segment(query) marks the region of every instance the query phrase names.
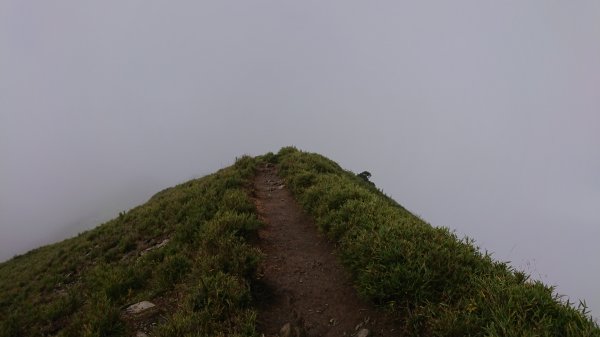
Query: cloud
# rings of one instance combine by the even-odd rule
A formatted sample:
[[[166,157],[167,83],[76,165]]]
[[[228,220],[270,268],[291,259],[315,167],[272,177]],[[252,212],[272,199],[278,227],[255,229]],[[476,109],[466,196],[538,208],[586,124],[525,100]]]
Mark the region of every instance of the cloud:
[[[373,172],[373,180],[389,194],[434,225],[444,225],[477,239],[482,247],[555,285],[573,298],[586,298],[595,311],[600,310],[596,288],[600,275],[597,263],[587,257],[600,255],[594,240],[598,235],[599,168],[600,112],[600,48],[596,42],[600,27],[600,7],[595,2],[483,3],[476,1],[431,4],[367,3],[357,1],[253,2],[184,2],[176,4],[151,1],[81,3],[72,1],[38,2],[6,1],[0,4],[0,69],[0,233],[0,259],[77,233],[142,202],[159,190],[229,164],[240,154],[261,154],[289,144],[325,154],[351,170]]]

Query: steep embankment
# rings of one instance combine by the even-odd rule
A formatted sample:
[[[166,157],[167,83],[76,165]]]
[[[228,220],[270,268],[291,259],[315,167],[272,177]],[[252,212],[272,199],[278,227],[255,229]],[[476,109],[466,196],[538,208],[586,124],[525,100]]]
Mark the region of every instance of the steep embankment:
[[[277,155],[269,154],[257,158],[243,157],[232,166],[205,177],[160,192],[143,205],[122,214],[117,218],[71,239],[34,250],[0,265],[0,336],[257,336],[275,331],[283,321],[303,322],[305,332],[313,335],[351,331],[351,322],[363,320],[363,316],[348,311],[347,306],[368,308],[371,316],[384,317],[368,301],[382,307],[407,336],[600,336],[600,330],[585,313],[561,302],[549,287],[483,254],[469,242],[459,239],[446,229],[433,227],[414,216],[377,190],[370,182],[342,169],[335,163],[319,155],[284,147]],[[266,163],[276,166],[279,174],[308,215],[298,215],[299,210],[285,188],[272,192],[280,198],[270,199],[261,182],[269,172],[256,173]],[[325,298],[319,287],[334,289],[332,295],[341,306],[325,314],[317,305]],[[325,241],[307,227],[313,221],[329,241]],[[345,269],[341,270],[331,252],[333,246]],[[277,304],[281,294],[289,295],[290,302]],[[255,201],[266,223],[265,227],[258,218]],[[319,269],[330,273],[330,280],[320,274]],[[300,227],[281,227],[287,221]],[[280,214],[282,210],[295,209],[294,213]],[[378,324],[371,324],[372,332],[378,332]],[[309,320],[312,310],[321,310]],[[288,261],[277,260],[284,255]]]

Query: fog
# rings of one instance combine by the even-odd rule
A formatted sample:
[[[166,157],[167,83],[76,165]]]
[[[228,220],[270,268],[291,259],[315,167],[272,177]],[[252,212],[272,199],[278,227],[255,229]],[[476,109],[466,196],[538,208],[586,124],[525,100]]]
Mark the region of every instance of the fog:
[[[289,145],[326,155],[352,171],[371,171],[373,181],[389,195],[433,225],[447,227],[475,239],[480,248],[552,285],[575,301],[585,299],[596,317],[600,312],[600,244],[600,3],[596,1],[420,1],[412,3],[393,1],[94,1],[36,1],[2,0],[0,8],[0,260],[81,232],[147,200],[154,192],[231,164],[237,156],[262,154]]]

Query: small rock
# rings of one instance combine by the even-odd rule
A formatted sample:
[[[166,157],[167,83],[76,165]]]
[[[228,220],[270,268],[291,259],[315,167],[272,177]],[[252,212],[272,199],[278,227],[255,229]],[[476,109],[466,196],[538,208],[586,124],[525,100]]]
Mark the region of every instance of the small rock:
[[[159,243],[153,246],[147,248],[140,252],[140,256],[142,256],[155,249],[157,249],[162,247],[166,245],[170,240],[169,238],[166,238]]]
[[[164,240],[157,245],[156,244],[156,248],[160,248],[166,245],[170,240],[169,238],[165,238]]]
[[[370,331],[368,329],[364,328],[360,330],[359,330],[355,337],[368,337],[370,335]]]
[[[299,337],[303,336],[301,329],[297,326],[292,326],[292,324],[288,322],[282,327],[278,335],[276,336],[281,337]]]
[[[357,331],[370,322],[370,317],[368,317],[365,319],[355,327],[355,331]],[[362,308],[361,310],[363,310]]]
[[[143,301],[139,302],[129,306],[126,310],[127,313],[132,314],[139,314],[148,310],[155,307],[155,304],[152,303],[148,301]]]
[[[290,337],[291,335],[292,328],[290,323],[289,322],[285,324],[284,324],[280,330],[278,337]]]
[[[137,331],[135,336],[138,337],[150,337],[147,334],[141,331]]]

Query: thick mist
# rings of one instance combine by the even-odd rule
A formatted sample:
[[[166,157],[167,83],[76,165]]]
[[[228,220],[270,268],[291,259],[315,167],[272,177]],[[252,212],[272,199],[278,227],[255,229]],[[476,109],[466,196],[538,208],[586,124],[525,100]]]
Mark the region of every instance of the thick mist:
[[[81,232],[141,203],[161,189],[212,172],[244,154],[258,155],[288,145],[323,154],[354,171],[370,170],[378,187],[434,226],[446,226],[475,239],[481,248],[553,285],[573,300],[586,299],[596,317],[600,312],[600,244],[600,94],[600,3],[596,1],[422,1],[415,3],[348,1],[100,1],[0,1],[0,260]]]

